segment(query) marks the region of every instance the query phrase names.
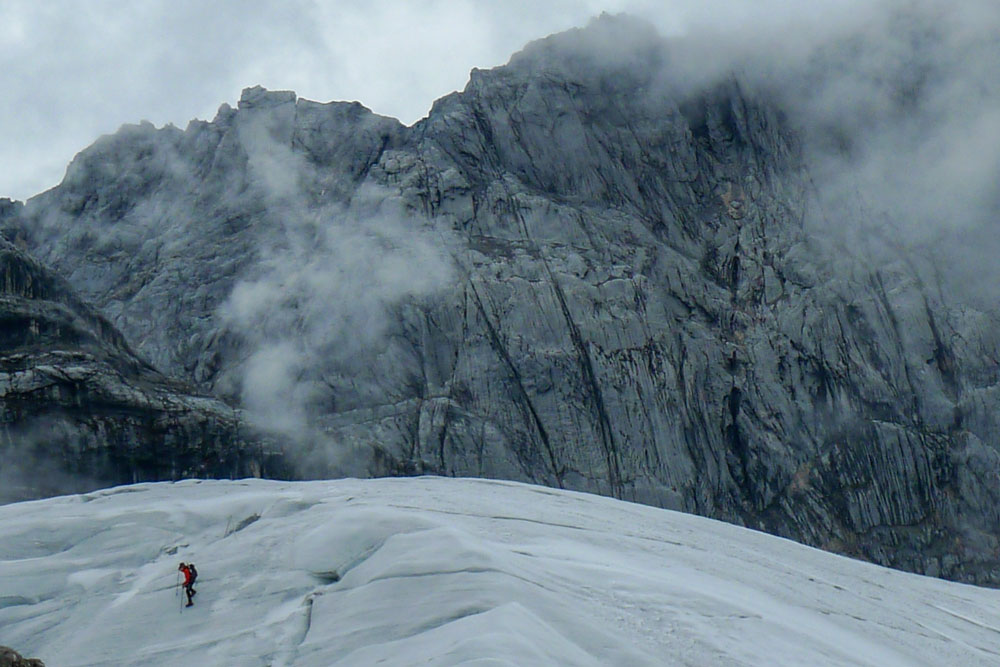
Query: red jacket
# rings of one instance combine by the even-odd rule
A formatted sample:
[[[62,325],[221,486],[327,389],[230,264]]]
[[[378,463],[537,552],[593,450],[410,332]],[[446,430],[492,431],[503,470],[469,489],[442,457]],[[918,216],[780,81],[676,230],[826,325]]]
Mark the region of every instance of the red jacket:
[[[184,581],[183,585],[186,586],[190,585],[192,582],[192,577],[191,572],[189,567],[185,566],[180,568],[184,575]]]

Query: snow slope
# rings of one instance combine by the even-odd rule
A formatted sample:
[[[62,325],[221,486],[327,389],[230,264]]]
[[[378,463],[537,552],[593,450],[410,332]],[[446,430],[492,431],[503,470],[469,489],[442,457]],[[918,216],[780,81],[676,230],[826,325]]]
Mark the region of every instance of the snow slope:
[[[1000,665],[1000,593],[884,569],[711,520],[588,495],[506,482],[425,478],[284,483],[255,480],[144,484],[0,507],[0,642],[50,665],[445,665],[468,662],[485,665],[841,665]],[[195,607],[183,610],[176,588],[177,563],[194,560],[201,573]]]

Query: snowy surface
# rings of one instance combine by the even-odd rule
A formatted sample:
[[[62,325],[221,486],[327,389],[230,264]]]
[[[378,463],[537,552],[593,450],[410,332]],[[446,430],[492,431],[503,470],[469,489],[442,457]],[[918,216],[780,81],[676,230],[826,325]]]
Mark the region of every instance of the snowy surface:
[[[77,665],[367,665],[381,664],[582,665],[988,665],[1000,664],[1000,592],[891,571],[710,520],[593,496],[505,482],[417,478],[294,483],[197,481],[138,485],[0,507],[0,642],[55,667]],[[195,607],[183,610],[176,586],[179,561],[195,561],[200,573]]]

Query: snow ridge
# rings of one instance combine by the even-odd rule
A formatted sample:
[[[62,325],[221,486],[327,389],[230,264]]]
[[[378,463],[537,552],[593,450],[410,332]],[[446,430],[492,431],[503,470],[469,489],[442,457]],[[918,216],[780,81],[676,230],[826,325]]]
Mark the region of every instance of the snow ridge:
[[[54,665],[274,665],[455,664],[481,660],[520,665],[806,664],[941,665],[995,664],[1000,658],[996,592],[881,568],[711,520],[600,497],[509,482],[431,478],[289,482],[253,480],[143,484],[0,507],[0,642]],[[201,574],[194,608],[182,609],[176,570],[179,561],[195,561]]]

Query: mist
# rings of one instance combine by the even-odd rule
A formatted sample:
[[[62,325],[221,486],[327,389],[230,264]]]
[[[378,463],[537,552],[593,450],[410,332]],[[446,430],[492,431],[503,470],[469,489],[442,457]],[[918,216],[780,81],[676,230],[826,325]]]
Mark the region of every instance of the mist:
[[[241,141],[247,153],[250,175],[278,229],[261,250],[262,260],[238,283],[218,311],[223,326],[243,339],[244,359],[232,372],[247,418],[258,428],[288,441],[294,450],[322,450],[322,463],[336,468],[347,459],[339,443],[327,436],[317,420],[319,416],[365,403],[360,397],[385,394],[379,378],[397,373],[393,334],[399,326],[398,308],[431,297],[449,285],[454,278],[450,232],[405,209],[393,192],[365,185],[346,203],[317,203],[316,183],[322,178],[304,158],[273,137],[269,128],[252,120],[240,127]]]
[[[838,252],[869,252],[878,260],[890,255],[935,256],[943,283],[959,298],[994,311],[998,295],[1000,238],[995,231],[1000,212],[1000,40],[1000,7],[987,0],[953,3],[936,0],[881,0],[874,2],[829,0],[805,4],[771,1],[760,3],[707,3],[701,10],[691,9],[679,30],[677,17],[654,9],[640,12],[669,38],[664,79],[683,94],[705,90],[724,81],[734,81],[759,100],[777,105],[801,139],[804,161],[822,204],[822,212],[809,220],[811,234],[835,242]]]
[[[673,13],[644,2],[630,7],[664,36],[664,71],[656,74],[680,95],[697,94],[731,80],[760,102],[778,105],[801,138],[803,158],[822,206],[822,213],[807,220],[809,234],[831,242],[836,249],[875,258],[933,254],[941,270],[938,275],[953,297],[995,310],[998,241],[993,233],[1000,200],[997,187],[1000,164],[1000,87],[993,73],[1000,70],[1000,12],[985,2],[972,1],[957,9],[936,0],[826,1],[804,8],[795,2],[764,2],[750,9],[743,3],[673,4]],[[404,209],[391,192],[367,188],[346,204],[317,203],[319,176],[267,127],[248,122],[239,129],[252,177],[281,230],[278,241],[263,250],[263,260],[254,275],[243,277],[219,312],[224,325],[244,338],[246,355],[232,378],[251,419],[259,427],[299,443],[324,441],[317,417],[367,404],[364,397],[384,396],[402,353],[396,342],[400,307],[436,297],[456,279],[448,248],[455,242],[439,225]],[[620,63],[622,44],[594,42],[592,57]]]
[[[0,1],[0,143],[0,195],[24,200],[58,183],[71,157],[101,134],[140,120],[183,127],[192,117],[210,119],[222,101],[234,102],[242,88],[258,84],[273,90],[294,90],[303,97],[318,100],[358,100],[378,112],[411,124],[426,114],[433,100],[463,86],[471,67],[496,67],[528,40],[581,24],[604,9],[621,12],[634,4],[628,0],[508,0],[502,3],[475,0],[224,0],[208,3],[185,0],[90,0],[85,3],[51,0],[43,4],[27,0]]]
[[[379,349],[392,326],[391,309],[406,301],[432,295],[452,278],[450,258],[435,242],[435,234],[424,228],[414,228],[409,218],[397,211],[320,210],[294,220],[302,227],[287,229],[288,246],[268,252],[258,269],[260,276],[239,282],[220,311],[224,324],[240,332],[249,341],[252,351],[246,361],[242,390],[244,404],[259,425],[287,435],[298,436],[306,424],[311,406],[323,401],[332,386],[357,375]]]
[[[749,3],[738,0],[652,2],[625,0],[582,5],[563,18],[550,8],[513,31],[507,14],[491,19],[502,27],[483,27],[491,13],[477,3],[428,3],[427,21],[448,14],[451,27],[489,36],[492,51],[436,52],[431,67],[446,61],[466,72],[475,66],[500,64],[515,48],[508,37],[523,41],[584,23],[603,9],[629,12],[652,24],[663,38],[663,71],[653,74],[681,98],[733,81],[756,101],[778,106],[801,139],[803,158],[823,209],[807,221],[809,233],[843,251],[874,257],[935,256],[948,295],[995,312],[1000,281],[999,242],[995,229],[1000,206],[1000,82],[999,9],[988,0],[971,0],[956,7],[941,0],[822,0],[810,4],[779,0]],[[223,326],[243,340],[239,362],[220,381],[221,393],[237,395],[256,426],[299,443],[327,439],[317,417],[364,406],[371,397],[394,398],[407,352],[400,340],[401,311],[442,296],[457,279],[450,247],[460,245],[443,224],[407,210],[392,191],[369,188],[335,202],[322,187],[330,175],[317,173],[266,121],[245,117],[238,129],[255,195],[260,197],[273,234],[262,239],[259,264],[240,278],[218,313]],[[297,14],[289,25],[274,7],[251,21],[262,49],[293,39],[284,29],[323,16],[317,27],[345,21],[363,33],[364,20],[384,19],[392,29],[377,38],[383,47],[421,14],[413,8],[397,11],[382,3],[369,15],[360,10],[337,16],[327,6]],[[323,94],[307,71],[318,62],[298,49],[309,47],[330,54],[330,42],[313,27],[306,42],[274,56],[288,71],[300,73],[286,86],[316,99],[351,97],[340,88]],[[464,86],[465,74],[448,85],[421,80],[412,89],[393,79],[377,88],[377,100],[360,99],[381,112],[393,96],[405,98],[406,122],[415,121],[437,93]],[[259,61],[241,60],[218,45],[199,54],[224,63],[225,83],[282,87]],[[199,108],[168,119],[181,123],[231,92],[199,78]],[[621,64],[629,44],[594,42],[592,60]],[[401,47],[381,67],[398,67],[416,81],[420,66],[399,64]],[[346,64],[356,39],[332,50]],[[172,81],[195,76],[189,69],[168,70]],[[134,15],[124,15],[117,29],[126,34]],[[184,5],[183,18],[198,18],[194,5]],[[189,166],[173,159],[181,182]],[[268,33],[268,20],[285,27]],[[327,62],[318,71],[329,74],[335,66]],[[371,61],[358,71],[372,76]]]
[[[113,481],[84,471],[66,469],[60,458],[52,456],[53,447],[69,458],[81,446],[76,440],[80,433],[74,433],[58,420],[48,416],[11,427],[6,424],[0,442],[0,505],[59,494],[80,493],[107,486]]]

